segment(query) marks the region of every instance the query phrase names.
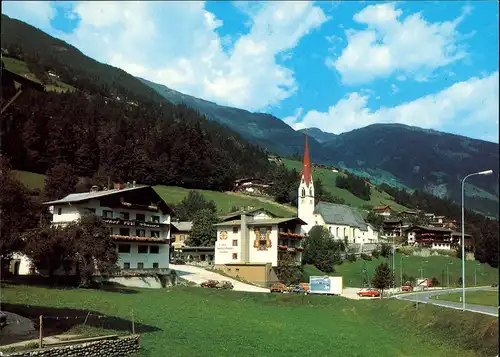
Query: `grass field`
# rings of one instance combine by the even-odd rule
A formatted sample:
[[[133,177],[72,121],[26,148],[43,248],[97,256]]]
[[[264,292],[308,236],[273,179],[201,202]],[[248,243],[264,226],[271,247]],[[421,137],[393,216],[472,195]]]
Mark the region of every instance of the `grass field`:
[[[141,334],[141,356],[381,356],[494,356],[498,347],[498,323],[496,317],[444,309],[430,305],[423,306],[417,311],[411,303],[389,299],[362,301],[354,301],[339,297],[246,293],[195,288],[173,288],[153,290],[137,289],[123,293],[81,289],[60,290],[19,286],[6,286],[3,290],[3,299],[5,303],[52,307],[80,309],[83,316],[88,309],[129,321],[133,309],[137,332]],[[101,328],[106,329],[106,319],[102,319]]]
[[[44,187],[44,185],[45,175],[30,172],[24,171],[13,170],[13,172],[17,178],[23,185],[32,190],[33,189],[37,189],[37,188],[43,191]]]
[[[365,201],[354,195],[350,192],[344,189],[339,189],[335,183],[338,175],[345,175],[342,173],[335,173],[326,169],[317,168],[313,168],[313,178],[319,178],[325,188],[335,196],[339,197],[345,200],[345,203],[350,206],[362,208],[364,206],[368,205],[372,207],[382,205],[389,205],[396,210],[403,210],[407,208],[394,202],[392,197],[386,193],[378,190],[375,186],[371,186],[371,197],[370,201]],[[300,172],[302,168],[302,162],[286,159],[282,159],[284,166],[289,169],[295,169]]]
[[[297,214],[296,208],[294,207],[282,205],[271,201],[236,193],[228,193],[204,190],[194,190],[201,193],[207,199],[215,202],[220,213],[224,214],[229,212],[233,206],[242,207],[250,206],[257,207],[261,207],[279,216],[286,217],[290,217]],[[154,187],[160,196],[164,199],[167,204],[175,204],[181,202],[183,198],[187,196],[190,190],[184,188],[172,186],[163,186],[159,185]]]
[[[25,77],[36,82],[41,83],[41,82],[29,69],[25,62],[14,58],[6,57],[2,57],[3,61],[5,65],[6,69],[10,71]],[[60,81],[54,80],[52,84],[48,84],[44,86],[47,91],[63,92],[76,90],[73,86],[72,86]]]
[[[466,303],[482,305],[489,306],[499,306],[499,296],[498,291],[466,291]],[[444,295],[434,296],[431,298],[442,300],[456,302],[461,302],[462,293],[453,293]]]
[[[403,269],[403,273],[417,278],[421,277],[420,269],[423,268],[423,276],[429,278],[436,277],[442,285],[447,286],[446,266],[448,262],[448,268],[450,286],[456,287],[461,273],[461,259],[442,256],[421,257],[415,256],[406,256],[401,260],[402,255],[396,253],[395,265],[396,285],[400,287],[401,271],[401,266]],[[335,271],[331,276],[343,276],[344,286],[351,287],[360,287],[361,283],[363,267],[366,267],[368,278],[371,279],[377,266],[382,262],[388,259],[379,256],[379,259],[372,258],[372,262],[359,259],[355,262],[344,261],[343,264],[335,266]],[[475,264],[480,264],[474,261],[466,261],[465,280],[466,286],[474,286],[476,277],[477,286],[491,285],[493,283],[498,283],[498,269],[493,268],[486,264],[481,264],[477,266],[475,272]],[[305,272],[306,278],[311,275],[323,275],[320,271],[313,266],[305,266]]]

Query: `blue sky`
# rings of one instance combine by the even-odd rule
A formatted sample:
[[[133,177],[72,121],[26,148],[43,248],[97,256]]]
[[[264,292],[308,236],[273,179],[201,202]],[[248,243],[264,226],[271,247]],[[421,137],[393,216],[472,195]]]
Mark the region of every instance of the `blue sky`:
[[[75,46],[88,56],[185,93],[226,105],[273,114],[295,128],[314,127],[337,134],[375,123],[397,122],[498,142],[499,91],[498,78],[498,5],[496,1],[390,2],[180,2],[39,2],[3,1],[2,13],[24,21]]]

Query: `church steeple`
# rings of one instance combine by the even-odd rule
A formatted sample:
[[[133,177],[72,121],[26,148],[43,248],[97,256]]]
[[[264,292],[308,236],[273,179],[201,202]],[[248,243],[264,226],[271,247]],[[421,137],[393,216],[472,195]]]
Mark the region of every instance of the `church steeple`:
[[[307,130],[305,136],[305,142],[303,164],[300,183],[298,189],[298,217],[305,221],[307,225],[302,227],[302,229],[306,234],[314,224],[315,220],[314,215],[315,202],[314,185],[312,174],[312,171],[309,154]]]
[[[304,155],[303,160],[302,175],[307,186],[309,186],[312,177],[311,172],[311,166],[309,154],[308,143],[307,129],[306,128],[305,137],[305,144]]]

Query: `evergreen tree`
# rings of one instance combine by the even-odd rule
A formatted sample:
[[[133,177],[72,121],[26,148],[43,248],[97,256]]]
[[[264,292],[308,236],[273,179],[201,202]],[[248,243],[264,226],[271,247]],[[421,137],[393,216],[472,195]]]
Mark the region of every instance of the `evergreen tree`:
[[[384,289],[389,288],[393,280],[393,278],[391,272],[387,263],[381,263],[376,269],[374,275],[372,279],[372,284],[374,288],[381,290],[381,298],[383,295]]]
[[[75,187],[78,182],[78,178],[75,174],[73,169],[70,165],[62,163],[55,166],[49,170],[46,175],[45,182],[45,187],[44,192],[46,197],[51,200],[60,199],[67,195],[75,192]]]

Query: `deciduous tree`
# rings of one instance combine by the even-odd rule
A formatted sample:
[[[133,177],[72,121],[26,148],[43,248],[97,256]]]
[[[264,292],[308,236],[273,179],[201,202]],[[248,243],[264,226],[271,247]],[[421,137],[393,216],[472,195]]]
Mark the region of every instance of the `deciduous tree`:
[[[44,191],[45,195],[48,199],[60,199],[71,193],[75,193],[75,187],[78,181],[78,177],[76,176],[74,171],[72,167],[67,164],[63,163],[59,164],[48,170],[47,175],[45,179],[45,187]]]
[[[203,208],[196,213],[192,221],[192,230],[189,238],[186,243],[189,246],[214,246],[215,242],[217,238],[217,230],[214,224],[218,223],[218,218],[214,210],[207,208]]]

